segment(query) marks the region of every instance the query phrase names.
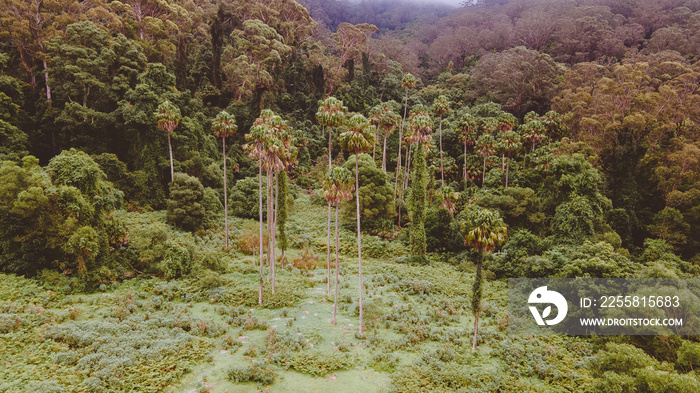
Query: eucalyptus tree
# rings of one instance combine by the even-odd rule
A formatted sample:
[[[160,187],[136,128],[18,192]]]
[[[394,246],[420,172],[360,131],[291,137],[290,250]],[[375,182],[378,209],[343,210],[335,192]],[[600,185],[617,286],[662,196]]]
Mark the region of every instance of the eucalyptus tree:
[[[467,146],[472,146],[476,144],[478,137],[476,118],[467,112],[460,119],[456,126],[459,133],[458,137],[464,146],[464,158],[463,178],[466,183],[467,177]]]
[[[444,175],[443,154],[442,139],[442,128],[443,116],[450,111],[450,102],[446,96],[441,95],[435,99],[433,103],[433,110],[439,117],[439,139],[440,159],[441,181],[441,186],[444,187],[445,186]]]
[[[232,136],[238,129],[234,116],[225,111],[221,111],[214,120],[212,126],[212,130],[215,136],[222,138],[223,152],[224,196],[224,207],[225,229],[225,244],[228,249],[229,246],[228,212],[227,185],[227,175],[226,152],[226,137]]]
[[[393,109],[399,105],[395,101],[391,100],[377,105],[371,109],[369,114],[371,123],[383,131],[382,165],[382,171],[386,172],[386,153],[387,139],[389,134],[394,131],[401,121],[401,117]]]
[[[401,167],[401,155],[403,134],[406,118],[408,106],[407,102],[409,89],[415,87],[417,82],[415,76],[409,73],[403,75],[401,82],[401,87],[405,89],[405,94],[404,111],[403,118],[400,125],[399,132],[399,138],[398,155],[396,169],[396,177],[395,182],[394,193],[396,196],[397,189],[399,182],[399,174]]]
[[[154,114],[155,119],[159,128],[167,133],[168,137],[168,141],[171,173],[171,181],[174,180],[174,170],[172,149],[171,140],[171,134],[178,125],[182,118],[180,109],[167,100],[158,106],[157,110]]]
[[[342,125],[345,119],[347,111],[347,107],[343,106],[343,102],[332,96],[322,100],[317,101],[319,106],[316,116],[318,122],[324,129],[328,127],[328,169],[330,170],[332,166],[332,127],[337,127]],[[330,257],[331,219],[331,204],[329,200],[328,204],[327,225],[327,263],[330,267]],[[330,297],[330,272],[327,279],[328,293]]]
[[[426,148],[430,148],[428,144],[432,139],[431,135],[432,129],[432,120],[426,108],[422,105],[417,105],[412,111],[409,122],[410,137],[409,140],[410,146],[415,149],[414,166],[412,181],[411,208],[411,226],[410,235],[411,251],[414,257],[425,258],[426,246],[425,223],[425,203],[427,182],[426,177],[426,161],[425,156]]]
[[[359,330],[361,336],[364,330],[363,319],[363,298],[362,257],[361,236],[360,213],[359,176],[359,154],[368,152],[375,143],[375,128],[362,114],[356,114],[346,122],[347,130],[340,135],[339,140],[342,148],[347,151],[355,155],[355,174],[356,208],[358,255],[359,296],[359,314],[360,322]]]
[[[490,252],[500,245],[504,243],[507,235],[507,227],[504,223],[498,212],[494,211],[474,205],[471,205],[461,213],[459,218],[460,222],[460,230],[465,241],[465,245],[474,248],[479,254],[475,281],[473,286],[472,303],[472,309],[474,316],[474,334],[472,350],[475,351],[477,346],[478,326],[479,314],[481,310],[481,303],[483,288],[483,283],[482,270],[484,253]]]
[[[335,292],[334,303],[333,324],[336,324],[338,297],[340,260],[339,259],[339,235],[338,231],[339,215],[339,206],[341,201],[351,199],[354,188],[352,176],[352,172],[344,167],[335,167],[328,170],[323,181],[323,197],[331,204],[335,206]],[[328,296],[330,296],[330,260],[329,258],[328,269]]]

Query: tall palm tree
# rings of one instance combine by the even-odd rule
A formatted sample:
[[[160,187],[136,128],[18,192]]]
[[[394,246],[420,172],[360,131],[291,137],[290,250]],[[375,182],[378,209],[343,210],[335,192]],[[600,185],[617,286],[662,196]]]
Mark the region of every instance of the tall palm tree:
[[[473,247],[479,254],[476,276],[473,288],[472,303],[472,309],[474,316],[474,334],[472,351],[475,351],[477,346],[478,326],[479,314],[481,310],[482,286],[482,269],[484,253],[490,252],[500,245],[504,243],[507,235],[507,227],[504,223],[498,212],[483,208],[476,205],[471,205],[460,214],[460,230],[465,240],[465,245]]]
[[[483,157],[482,186],[483,186],[485,179],[486,164],[487,158],[491,156],[496,152],[497,143],[491,132],[496,128],[496,121],[492,118],[481,118],[478,123],[481,135],[478,140],[476,145],[477,153]]]
[[[521,140],[526,143],[531,144],[531,150],[534,151],[535,149],[535,144],[541,142],[546,136],[545,132],[546,128],[542,121],[537,118],[524,122],[526,123],[522,125],[518,129],[521,136]]]
[[[393,110],[398,104],[392,100],[377,105],[370,110],[370,121],[379,129],[383,129],[383,139],[382,162],[382,171],[386,172],[386,156],[387,136],[398,126],[401,121],[401,117]]]
[[[415,87],[417,82],[415,76],[409,73],[402,76],[401,87],[405,89],[405,94],[404,111],[403,118],[400,125],[399,132],[399,138],[398,155],[396,169],[396,177],[395,182],[394,195],[396,196],[398,184],[399,184],[399,175],[401,167],[401,155],[403,134],[406,118],[408,105],[407,102],[409,89]],[[400,210],[400,204],[399,207]]]
[[[502,152],[503,155],[507,157],[505,187],[508,187],[509,173],[509,168],[510,158],[519,150],[522,145],[520,137],[516,132],[512,131],[506,131],[508,132],[501,133],[498,142],[498,150]]]
[[[513,129],[517,124],[517,118],[513,115],[507,112],[503,112],[496,118],[497,124],[497,129],[501,132],[496,138],[500,141],[505,133],[513,130]],[[502,156],[502,161],[501,170],[505,170],[505,151],[500,149],[500,144],[499,147],[499,151]]]
[[[237,131],[237,125],[235,121],[235,117],[225,111],[221,111],[214,120],[212,125],[212,129],[215,136],[222,138],[223,149],[224,189],[224,206],[225,228],[225,244],[228,249],[229,246],[228,210],[227,187],[227,175],[226,152],[226,137],[231,136]]]
[[[476,118],[467,112],[460,119],[456,126],[459,133],[459,138],[464,146],[464,160],[463,177],[466,184],[467,178],[467,146],[471,146],[475,145],[478,138]]]
[[[412,178],[411,228],[410,233],[411,247],[411,251],[414,257],[424,258],[426,250],[425,221],[425,202],[427,182],[426,175],[425,145],[432,140],[431,134],[432,130],[432,120],[427,110],[424,106],[420,105],[412,109],[409,122],[409,128],[410,134],[409,145],[415,149],[415,159],[414,170]]]
[[[335,206],[335,294],[333,320],[332,324],[336,324],[336,320],[338,299],[339,275],[339,236],[338,232],[339,212],[339,205],[342,200],[348,200],[352,198],[352,192],[354,189],[352,172],[343,167],[330,168],[326,174],[323,183],[323,197],[330,203]],[[328,265],[328,281],[330,281],[330,262]]]
[[[284,168],[296,159],[296,149],[293,145],[293,139],[287,129],[287,123],[272,111],[265,108],[255,121],[249,132],[245,137],[248,142],[243,147],[250,157],[258,159],[259,173],[259,188],[260,266],[259,305],[262,305],[263,283],[263,224],[262,193],[262,170],[265,169],[267,176],[267,193],[268,251],[268,259],[271,264],[270,271],[273,284],[272,288],[274,293],[275,284],[274,277],[274,218],[272,202],[272,174]]]
[[[328,127],[328,169],[330,170],[332,166],[332,127],[337,127],[342,125],[347,112],[347,107],[343,107],[343,102],[332,96],[318,102],[319,107],[316,116],[318,123],[324,128]],[[327,228],[327,264],[330,270],[331,250],[330,242],[331,236],[331,203],[328,201]],[[330,298],[330,272],[327,278],[327,293]]]
[[[337,127],[343,125],[348,108],[344,106],[342,101],[332,96],[330,96],[323,100],[319,100],[318,103],[319,107],[316,116],[318,123],[324,128],[328,127],[328,148],[329,170],[332,164],[332,127]]]
[[[364,332],[363,317],[363,294],[362,259],[361,236],[360,213],[359,176],[359,154],[368,152],[375,143],[375,128],[362,114],[355,115],[346,122],[347,130],[340,135],[339,141],[343,149],[355,155],[355,170],[356,209],[357,231],[358,253],[359,296],[359,311],[360,317],[359,330],[361,336]]]
[[[174,181],[174,170],[172,149],[171,140],[171,134],[178,125],[181,119],[181,113],[178,107],[166,100],[158,106],[157,110],[154,114],[158,127],[162,130],[167,132],[168,140],[171,175],[171,181]]]
[[[441,181],[441,186],[444,187],[445,186],[444,175],[443,154],[442,139],[442,128],[443,116],[449,112],[450,108],[450,103],[447,97],[443,95],[441,95],[435,99],[433,105],[433,110],[439,117],[439,139],[440,159]]]

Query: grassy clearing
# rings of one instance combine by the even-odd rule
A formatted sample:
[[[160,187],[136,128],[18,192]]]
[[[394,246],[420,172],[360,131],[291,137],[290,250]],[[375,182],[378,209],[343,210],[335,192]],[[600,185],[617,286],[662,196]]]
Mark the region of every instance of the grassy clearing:
[[[139,225],[159,227],[183,243],[192,244],[196,253],[214,255],[224,267],[216,271],[203,266],[200,257],[190,277],[167,281],[159,278],[136,278],[91,294],[73,294],[69,286],[46,289],[47,283],[0,274],[0,392],[127,392],[287,392],[426,392],[555,392],[593,390],[603,385],[593,377],[591,362],[599,348],[589,339],[570,337],[511,337],[507,336],[506,285],[500,281],[486,283],[478,352],[471,352],[473,318],[469,308],[473,272],[435,260],[429,266],[411,266],[394,262],[395,258],[367,258],[364,264],[366,337],[358,337],[358,293],[356,260],[348,250],[341,256],[341,277],[338,325],[332,325],[333,299],[326,294],[324,225],[305,226],[306,222],[323,222],[325,208],[303,197],[298,199],[292,224],[306,228],[305,237],[315,240],[288,251],[289,260],[310,251],[319,257],[318,268],[303,271],[291,266],[278,270],[277,292],[273,295],[266,283],[264,307],[257,307],[258,259],[235,248],[226,253],[219,251],[224,237],[213,231],[195,237],[170,230],[134,214],[126,220],[139,229]],[[401,249],[395,245],[373,238],[379,249]],[[235,232],[250,224],[245,220],[232,220]],[[351,231],[343,230],[344,248],[352,241]],[[163,220],[157,213],[149,213],[150,219]],[[659,376],[667,366],[657,364]]]

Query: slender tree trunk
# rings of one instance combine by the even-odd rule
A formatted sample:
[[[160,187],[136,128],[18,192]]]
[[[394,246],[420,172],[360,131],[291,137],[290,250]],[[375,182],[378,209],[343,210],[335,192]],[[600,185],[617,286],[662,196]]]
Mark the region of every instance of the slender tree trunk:
[[[478,325],[479,313],[475,313],[474,328],[474,333],[472,350],[473,352],[476,351],[477,345],[478,329]]]
[[[263,298],[263,220],[262,197],[262,163],[260,158],[259,161],[259,225],[259,245],[260,251],[259,260],[259,268],[260,272],[259,283],[259,306],[262,306]]]
[[[335,210],[335,262],[335,295],[334,302],[333,325],[337,324],[337,318],[336,320],[337,312],[338,299],[339,283],[339,267],[340,269],[339,260],[339,239],[338,228],[339,204],[337,204]]]
[[[485,179],[486,161],[486,155],[484,155],[483,169],[482,174],[482,187],[483,187]]]
[[[174,169],[173,158],[171,142],[171,136],[170,138],[171,131],[168,131],[168,140],[170,159],[171,178],[171,182],[174,181]]]
[[[479,251],[479,260],[477,264],[477,270],[473,289],[472,298],[472,307],[474,315],[474,331],[473,344],[472,351],[476,351],[478,340],[478,324],[479,314],[481,310],[481,305],[483,289],[482,285],[483,285],[482,269],[483,261],[483,251]]]
[[[406,174],[404,177],[403,185],[403,189],[409,188],[408,187],[408,183],[410,178],[412,157],[412,146],[410,143],[407,147],[406,162],[405,166]]]
[[[21,62],[27,74],[29,81],[30,86],[34,87],[36,83],[36,78],[33,72],[29,62],[25,59],[24,51],[18,47]]]
[[[45,59],[43,59],[43,65],[45,70],[44,74],[45,84],[46,94],[47,104],[50,109],[52,106],[52,99],[51,88],[49,84],[49,74],[47,70],[48,68],[47,63]],[[42,48],[43,50],[43,45]]]
[[[379,127],[375,128],[375,142],[373,146],[372,155],[372,160],[375,161],[376,145],[377,144],[376,142],[378,139],[377,134],[378,136]]]
[[[268,271],[267,282],[270,282],[272,277],[272,263],[271,259],[272,251],[272,227],[273,223],[272,214],[273,209],[272,206],[273,191],[272,178],[272,171],[268,171],[267,176],[267,231],[268,235],[267,244],[267,253]]]
[[[272,293],[275,294],[276,280],[276,239],[277,219],[278,199],[279,195],[278,184],[278,176],[274,175],[274,180],[275,186],[274,190],[273,207],[273,211],[272,218],[273,216],[272,233],[272,244],[271,248],[272,252]]]
[[[383,146],[382,165],[382,171],[386,173],[386,152],[387,138],[387,134],[385,130],[383,141]]]
[[[463,172],[464,180],[466,183],[467,177],[467,145],[465,141],[464,146],[464,163]]]
[[[328,159],[329,163],[328,168],[330,170],[332,166],[332,142],[331,138],[332,134],[331,130],[332,131],[331,127],[328,127],[329,136],[328,137]]]
[[[402,142],[403,130],[407,112],[407,108],[408,88],[406,88],[404,111],[403,119],[400,126],[399,135],[398,157],[397,161],[396,174],[395,186],[394,191],[394,195],[396,198],[398,184],[399,180],[399,174],[401,166],[401,154]],[[400,226],[400,219],[399,224]],[[400,212],[399,215],[400,218]]]
[[[225,244],[227,249],[229,246],[229,238],[228,215],[228,211],[227,188],[227,181],[226,148],[225,137],[223,137],[223,150],[224,172],[224,207],[225,229]]]
[[[49,84],[49,75],[48,70],[44,72],[45,85],[47,104],[50,109],[52,106],[52,97],[51,88]],[[45,69],[47,69],[47,65],[46,60],[43,60],[43,64]]]
[[[507,161],[506,172],[506,176],[505,185],[506,189],[508,187],[509,171],[509,165],[510,157],[508,157]]]
[[[331,223],[331,204],[332,203],[328,202],[328,214],[327,216],[328,230],[327,247],[328,245],[327,256],[327,294],[330,298],[331,290],[330,262],[331,257],[330,250]],[[329,126],[329,142],[328,147],[329,163],[328,170],[332,169],[331,150],[332,147],[331,142],[331,130]]]
[[[327,226],[328,230],[327,237],[327,295],[330,299],[331,293],[331,251],[331,204],[328,200],[328,213]]]
[[[362,264],[361,232],[360,217],[359,173],[359,155],[356,153],[356,183],[355,187],[356,191],[357,236],[358,248],[358,265],[359,287],[359,331],[360,335],[363,335],[364,328],[363,321],[363,287]]]
[[[501,171],[505,169],[504,166],[505,168],[505,156],[506,155],[502,154],[502,160]]]
[[[443,155],[442,136],[442,115],[440,116],[439,131],[439,135],[440,155],[440,159],[441,181],[441,186],[443,187],[445,186],[444,175]]]

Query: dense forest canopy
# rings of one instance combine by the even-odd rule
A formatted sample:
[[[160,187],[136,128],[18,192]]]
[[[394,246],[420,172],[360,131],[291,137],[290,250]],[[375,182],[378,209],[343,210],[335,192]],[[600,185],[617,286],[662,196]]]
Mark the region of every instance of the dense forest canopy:
[[[632,251],[642,248],[644,238],[664,238],[685,258],[694,259],[700,245],[692,235],[700,222],[697,205],[700,194],[698,148],[699,99],[700,1],[623,1],[483,1],[453,9],[443,6],[384,1],[376,2],[306,1],[304,6],[294,1],[139,1],[3,0],[1,18],[0,74],[2,158],[16,161],[29,154],[45,165],[63,151],[76,147],[92,156],[112,183],[122,191],[129,209],[161,209],[166,206],[170,144],[174,170],[197,177],[205,187],[221,191],[221,154],[216,137],[210,132],[214,115],[225,109],[238,120],[238,132],[230,136],[228,154],[234,185],[256,174],[255,163],[243,150],[244,137],[263,108],[270,108],[286,116],[300,148],[299,159],[289,167],[293,182],[303,188],[320,187],[326,132],[315,116],[318,100],[331,95],[341,99],[350,112],[365,114],[382,101],[394,100],[399,115],[417,104],[431,105],[438,96],[444,96],[452,110],[440,116],[441,139],[443,119],[446,145],[440,175],[449,184],[470,172],[479,176],[477,151],[515,159],[515,183],[537,190],[536,179],[522,178],[536,146],[544,149],[535,160],[547,162],[564,153],[582,153],[601,174],[599,189],[612,203],[605,220],[622,239],[623,246]],[[530,132],[531,149],[487,150],[460,127],[464,115],[475,116],[474,135],[510,129]],[[154,113],[163,101],[171,101],[182,115],[171,132],[160,132]],[[388,133],[385,170],[398,169],[399,133]],[[513,124],[492,129],[488,120],[514,114]],[[418,76],[415,87],[405,88],[401,80],[408,71]],[[341,153],[337,140],[331,143],[332,156]],[[489,181],[485,168],[475,182]],[[549,124],[539,132],[533,120]]]

